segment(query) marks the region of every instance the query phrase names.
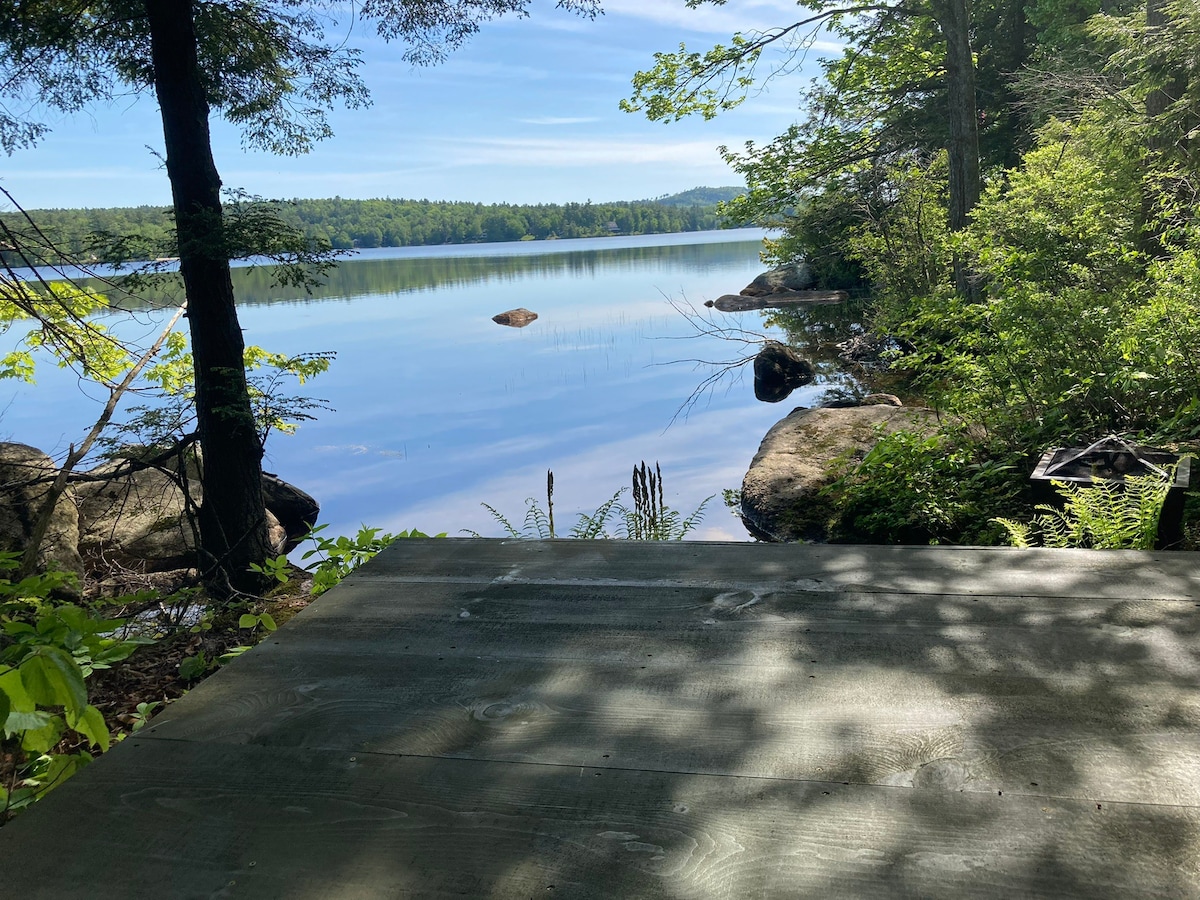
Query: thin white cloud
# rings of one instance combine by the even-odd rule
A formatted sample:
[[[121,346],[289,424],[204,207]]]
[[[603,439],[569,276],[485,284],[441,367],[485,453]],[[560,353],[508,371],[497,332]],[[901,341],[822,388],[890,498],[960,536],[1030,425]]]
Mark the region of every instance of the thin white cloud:
[[[600,117],[588,116],[579,116],[575,117],[567,116],[539,116],[516,119],[517,121],[526,124],[542,126],[554,126],[590,123],[601,121]]]
[[[789,25],[810,14],[791,0],[755,0],[738,4],[736,8],[714,5],[704,5],[691,10],[679,0],[605,0],[606,15],[629,17],[688,31],[729,36],[735,32],[762,31]]]
[[[703,5],[692,10],[678,0],[605,0],[606,14],[639,20],[675,30],[727,38],[736,33],[765,33],[790,26],[811,16],[812,12],[789,0],[762,0],[740,4],[735,8],[723,5]],[[814,58],[840,55],[845,46],[834,39],[818,23],[799,30],[793,40],[807,45],[806,54]],[[686,40],[686,33],[679,38]]]
[[[582,138],[564,139],[482,138],[454,141],[448,149],[448,157],[457,165],[492,165],[578,167],[602,165],[631,165],[653,163],[670,163],[686,167],[724,165],[715,148],[723,141],[716,136],[702,140],[657,142],[633,139],[605,139],[595,140]]]

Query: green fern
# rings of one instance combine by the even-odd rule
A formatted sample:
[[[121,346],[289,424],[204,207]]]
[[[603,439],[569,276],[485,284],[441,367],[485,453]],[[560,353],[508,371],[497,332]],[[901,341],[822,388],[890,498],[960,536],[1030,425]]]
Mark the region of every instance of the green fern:
[[[1041,546],[1056,548],[1129,549],[1152,549],[1156,542],[1163,506],[1175,478],[1173,469],[1163,475],[1128,476],[1123,483],[1102,482],[1086,487],[1054,481],[1054,487],[1064,501],[1062,510],[1048,504],[1040,504],[1034,508],[1038,514],[1028,526],[1003,517],[992,519],[1007,531],[1011,545],[1019,547],[1033,546],[1035,537],[1040,537]]]
[[[569,533],[571,539],[606,539],[611,537],[606,528],[615,514],[620,517],[618,536],[633,540],[680,540],[698,525],[712,496],[705,499],[693,513],[685,518],[680,512],[669,508],[664,501],[661,470],[657,464],[652,471],[644,461],[634,469],[631,488],[621,488],[591,514],[580,512],[578,520]],[[558,537],[555,526],[553,498],[554,480],[552,471],[547,471],[547,502],[544,508],[534,497],[526,498],[526,510],[522,525],[519,529],[504,515],[487,503],[481,504],[510,537],[516,539],[545,539]],[[620,499],[627,490],[632,490],[634,502],[632,508],[621,504]],[[464,533],[479,538],[479,533],[465,528]]]
[[[601,539],[607,537],[605,529],[609,519],[618,506],[618,501],[626,489],[622,488],[590,515],[581,512],[577,523],[570,533],[572,539]]]

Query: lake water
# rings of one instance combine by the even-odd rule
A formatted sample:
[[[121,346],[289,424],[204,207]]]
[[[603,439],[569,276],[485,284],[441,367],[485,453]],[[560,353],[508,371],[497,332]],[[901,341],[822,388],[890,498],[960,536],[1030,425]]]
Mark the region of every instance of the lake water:
[[[264,270],[237,270],[234,277],[246,340],[277,352],[335,351],[332,369],[305,388],[334,407],[290,436],[273,436],[264,466],[319,499],[330,534],[350,533],[363,523],[394,531],[415,527],[428,532],[500,534],[501,529],[481,504],[489,503],[520,525],[528,496],[545,500],[546,470],[555,473],[555,513],[562,534],[581,511],[592,511],[628,482],[631,468],[641,460],[662,465],[667,505],[689,514],[706,496],[715,495],[694,538],[747,541],[742,524],[721,504],[721,490],[737,487],[766,430],[795,406],[811,404],[821,385],[802,388],[780,405],[756,402],[748,364],[687,406],[688,399],[714,368],[694,360],[722,363],[754,354],[752,345],[699,333],[679,308],[696,308],[720,326],[768,335],[761,313],[709,314],[703,301],[738,291],[765,267],[758,260],[762,231],[742,230],[687,234],[367,251],[342,264],[310,298],[300,290],[272,287]],[[69,442],[79,440],[100,410],[70,374],[43,365],[36,389],[0,382],[0,434],[62,457]],[[517,306],[538,312],[539,319],[522,330],[496,325],[491,316]]]

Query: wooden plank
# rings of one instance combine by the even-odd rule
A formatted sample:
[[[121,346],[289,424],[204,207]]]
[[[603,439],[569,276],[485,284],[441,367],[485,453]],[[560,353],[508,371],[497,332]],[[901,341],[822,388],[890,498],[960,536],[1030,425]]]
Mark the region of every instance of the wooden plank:
[[[861,623],[865,628],[873,620],[900,624],[961,625],[988,625],[1038,630],[1085,627],[1124,629],[1161,624],[1181,631],[1200,630],[1200,598],[1156,599],[998,595],[915,594],[848,589],[808,591],[768,584],[740,590],[716,586],[637,584],[569,583],[562,580],[543,582],[417,582],[380,578],[355,578],[310,605],[296,622],[316,624],[390,627],[420,619],[557,622],[584,625],[628,624],[648,617],[674,623],[717,621],[721,623],[784,621],[823,625],[827,623]]]
[[[143,897],[372,898],[465,896],[498,900],[537,897],[739,900],[749,897],[1116,898],[1200,895],[1200,813],[1192,807],[1076,802],[1024,796],[962,794],[931,785],[906,789],[815,782],[488,763],[134,739],[94,764],[72,787],[59,790],[0,833],[5,891],[21,900]]]
[[[568,585],[430,585],[417,590],[387,582],[361,582],[339,589],[335,599],[316,603],[296,621],[292,640],[369,643],[418,653],[632,662],[641,659],[710,665],[782,664],[799,660],[901,664],[918,671],[1044,674],[1081,670],[1122,679],[1158,679],[1164,674],[1200,683],[1200,662],[1194,651],[1194,635],[1200,632],[1200,607],[1189,601],[1118,601],[1023,598],[921,597],[910,595],[721,592],[691,588],[610,588]]]
[[[751,589],[768,583],[785,590],[857,590],[928,594],[1109,598],[1119,600],[1155,599],[1196,600],[1200,595],[1200,553],[972,548],[599,541],[520,541],[446,538],[397,541],[351,579],[479,582],[606,582],[610,584],[720,585],[727,589]]]
[[[288,640],[293,654],[335,649],[347,655],[397,654],[464,659],[475,658],[593,663],[661,668],[790,667],[800,676],[829,671],[829,666],[887,668],[936,677],[970,674],[1003,678],[1037,678],[1064,688],[1090,678],[1116,680],[1123,684],[1174,684],[1195,689],[1200,683],[1200,661],[1196,657],[1193,637],[1168,628],[1085,628],[1046,630],[964,625],[941,626],[907,623],[690,623],[673,627],[670,622],[606,626],[563,623],[490,622],[448,623],[417,621],[379,626],[321,621]]]
[[[146,738],[340,749],[499,761],[536,761],[564,765],[595,765],[699,773],[844,780],[859,783],[909,785],[936,770],[964,791],[1039,792],[1082,799],[1200,804],[1200,742],[1197,738],[1198,692],[1181,690],[1165,681],[1140,685],[1097,685],[1092,678],[1033,678],[997,680],[987,676],[921,675],[901,666],[785,666],[705,672],[686,666],[615,666],[460,657],[440,659],[338,645],[292,653],[253,652],[206,685],[205,691],[177,703],[143,733]]]
[[[507,897],[1111,897],[1200,895],[1200,612],[1196,554],[1119,554],[887,548],[440,540],[399,542],[272,637],[164,712],[159,719],[0,832],[4,888],[16,896]]]

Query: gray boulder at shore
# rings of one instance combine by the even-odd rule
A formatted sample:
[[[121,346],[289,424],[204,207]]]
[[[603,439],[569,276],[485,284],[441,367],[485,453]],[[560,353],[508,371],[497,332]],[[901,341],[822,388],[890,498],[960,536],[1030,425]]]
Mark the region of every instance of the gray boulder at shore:
[[[23,553],[30,542],[33,527],[45,501],[45,497],[58,471],[52,459],[38,449],[20,443],[0,443],[0,550]],[[69,487],[57,502],[47,531],[39,551],[39,565],[43,568],[52,563],[59,569],[79,574],[83,573],[83,562],[78,551],[79,516],[72,491]]]
[[[78,574],[106,578],[117,572],[144,573],[172,572],[196,565],[196,543],[187,513],[187,498],[177,479],[177,462],[169,461],[130,471],[128,459],[119,459],[104,463],[81,475],[60,499],[43,551],[43,558]],[[26,445],[0,443],[0,549],[21,551],[27,544],[38,501],[58,471],[50,457]],[[264,489],[269,537],[275,554],[288,553],[317,520],[320,506],[310,495],[265,472]],[[200,486],[193,470],[187,480],[193,502],[201,502]],[[145,456],[145,448],[128,448],[128,457]]]
[[[749,532],[758,539],[772,542],[825,541],[833,507],[819,492],[834,479],[828,470],[833,460],[847,453],[861,459],[877,441],[876,426],[882,425],[887,431],[907,430],[927,433],[937,429],[936,413],[931,409],[882,404],[847,408],[798,408],[768,431],[744,478],[741,493],[741,516]]]
[[[790,291],[803,291],[812,287],[815,279],[807,263],[800,262],[775,268],[758,276],[739,293],[743,296],[756,297]]]

